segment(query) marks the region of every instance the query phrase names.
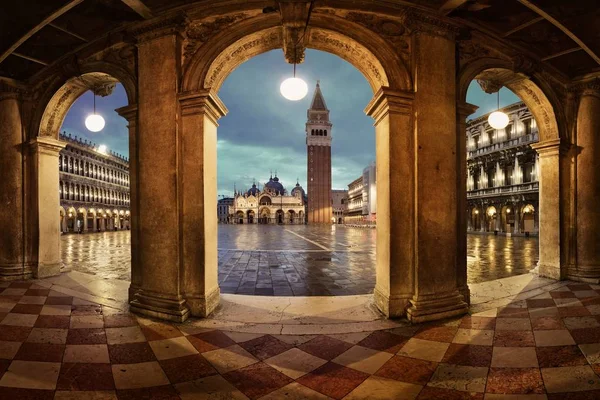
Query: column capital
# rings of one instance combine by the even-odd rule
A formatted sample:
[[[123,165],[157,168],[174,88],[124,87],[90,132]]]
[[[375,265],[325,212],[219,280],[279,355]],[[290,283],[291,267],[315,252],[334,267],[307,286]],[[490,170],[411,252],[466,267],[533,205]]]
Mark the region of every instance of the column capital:
[[[186,14],[182,12],[179,12],[168,17],[158,18],[148,21],[143,22],[130,30],[129,33],[135,37],[138,44],[169,35],[181,35],[187,25],[188,19]]]
[[[462,120],[465,119],[470,115],[476,112],[479,107],[475,105],[465,102],[457,102],[457,114],[458,118]]]
[[[381,87],[374,95],[364,111],[367,115],[372,117],[375,121],[376,126],[381,120],[391,112],[401,114],[410,115],[412,112],[412,106],[415,96],[414,92],[395,90],[388,87]]]
[[[194,115],[204,113],[216,124],[219,119],[228,113],[228,109],[220,99],[217,94],[207,90],[201,90],[199,91],[187,92],[181,93],[178,97],[180,104],[182,116]]]
[[[28,143],[32,152],[37,153],[58,156],[59,152],[66,146],[66,143],[48,136],[40,136],[33,139],[28,142]]]
[[[7,99],[18,99],[24,96],[28,93],[27,88],[25,85],[17,81],[10,79],[0,78],[0,101]]]
[[[127,120],[129,124],[135,124],[137,120],[138,111],[138,107],[137,104],[131,104],[126,106],[119,108],[115,110],[119,115]]]
[[[530,145],[532,149],[536,150],[537,153],[541,156],[551,156],[555,155],[564,154],[569,150],[569,144],[562,142],[560,138],[556,138],[538,142]]]
[[[600,78],[595,78],[595,79],[585,82],[580,83],[570,87],[569,91],[574,93],[579,94],[583,97],[584,96],[591,96],[600,97]]]

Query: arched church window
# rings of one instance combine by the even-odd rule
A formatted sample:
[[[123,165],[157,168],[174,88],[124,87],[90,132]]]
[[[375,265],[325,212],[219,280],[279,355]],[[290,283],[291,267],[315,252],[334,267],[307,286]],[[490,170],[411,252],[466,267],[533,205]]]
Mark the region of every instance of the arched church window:
[[[327,130],[324,131],[324,136],[327,136]]]

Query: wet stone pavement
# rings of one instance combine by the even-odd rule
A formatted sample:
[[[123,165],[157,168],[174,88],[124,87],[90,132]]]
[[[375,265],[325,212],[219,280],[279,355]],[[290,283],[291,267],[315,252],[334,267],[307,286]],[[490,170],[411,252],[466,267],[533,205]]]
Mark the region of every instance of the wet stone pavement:
[[[351,228],[342,226],[219,225],[219,282],[222,293],[274,296],[312,296],[351,295],[372,293],[375,283],[375,247],[376,231],[372,229]],[[468,283],[477,283],[526,273],[537,265],[538,255],[538,238],[510,237],[470,234],[468,238]],[[66,267],[77,271],[94,274],[106,279],[130,280],[130,231],[78,234],[66,235],[62,238],[63,261]]]

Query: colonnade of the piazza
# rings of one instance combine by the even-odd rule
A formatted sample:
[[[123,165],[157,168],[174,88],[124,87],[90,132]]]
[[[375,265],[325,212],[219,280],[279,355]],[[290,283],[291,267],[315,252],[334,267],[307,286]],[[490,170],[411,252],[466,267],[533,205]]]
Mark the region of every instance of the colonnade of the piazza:
[[[375,120],[376,160],[378,176],[375,304],[387,317],[405,316],[417,322],[465,313],[468,309],[468,290],[466,272],[466,237],[467,225],[465,120],[475,107],[457,101],[456,45],[452,38],[423,32],[416,36],[413,56],[417,91],[381,87],[365,110]],[[179,91],[181,42],[176,32],[166,29],[137,38],[138,103],[117,110],[130,124],[130,154],[132,262],[130,301],[132,311],[181,322],[191,315],[204,318],[220,303],[217,276],[217,120],[227,112],[225,106],[211,90]],[[3,227],[0,245],[0,279],[17,279],[58,275],[61,263],[59,234],[58,155],[65,143],[27,131],[23,118],[23,94],[15,90],[0,92],[0,221]],[[535,147],[539,154],[540,184],[540,274],[552,277],[600,280],[600,211],[596,205],[600,192],[600,145],[597,133],[600,129],[600,95],[598,90],[586,90],[581,97],[577,119],[576,143],[570,146],[564,139],[543,137]],[[573,160],[576,164],[576,180],[570,180]]]

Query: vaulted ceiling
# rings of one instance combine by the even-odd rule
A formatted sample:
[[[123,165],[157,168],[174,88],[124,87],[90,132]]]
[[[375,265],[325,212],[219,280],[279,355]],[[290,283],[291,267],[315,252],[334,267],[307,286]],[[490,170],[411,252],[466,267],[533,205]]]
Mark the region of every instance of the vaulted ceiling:
[[[409,1],[373,0],[373,7],[387,8],[409,3],[428,8],[476,30],[480,30],[527,51],[541,62],[553,67],[569,78],[573,78],[600,72],[600,8],[598,0],[415,0]],[[106,34],[116,31],[130,23],[149,19],[173,8],[194,4],[208,6],[233,1],[207,0],[198,1],[184,0],[20,0],[3,2],[0,18],[0,76],[21,80],[26,80],[64,56],[95,41],[106,41],[107,46],[117,38]],[[334,0],[316,0],[314,6],[349,6],[352,2]],[[261,8],[265,6],[276,7],[276,1],[247,0],[244,5],[252,3]]]

